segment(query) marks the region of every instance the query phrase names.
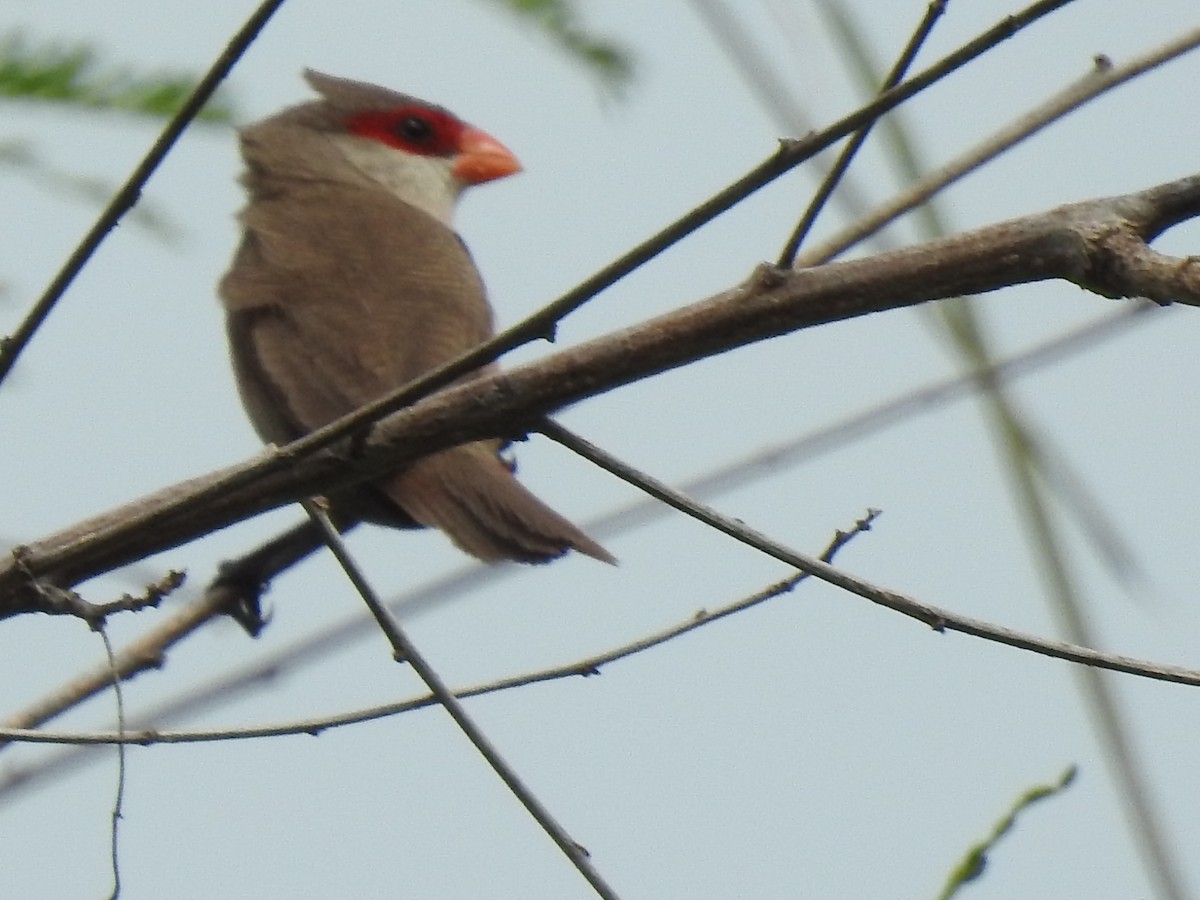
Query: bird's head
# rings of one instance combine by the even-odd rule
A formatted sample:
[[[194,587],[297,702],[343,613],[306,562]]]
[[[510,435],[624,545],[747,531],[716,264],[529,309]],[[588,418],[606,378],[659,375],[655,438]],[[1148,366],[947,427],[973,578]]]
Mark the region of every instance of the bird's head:
[[[372,183],[449,224],[456,200],[463,189],[519,172],[522,167],[512,152],[489,134],[465,122],[442,107],[378,86],[307,70],[304,77],[321,98],[290,109],[243,132],[243,148],[253,172],[256,166],[268,173]]]

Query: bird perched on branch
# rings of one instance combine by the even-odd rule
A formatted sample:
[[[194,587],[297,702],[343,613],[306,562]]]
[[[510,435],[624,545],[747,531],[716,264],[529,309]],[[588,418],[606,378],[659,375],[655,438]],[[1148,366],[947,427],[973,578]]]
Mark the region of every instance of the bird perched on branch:
[[[521,164],[499,141],[437,106],[376,86],[309,71],[304,76],[321,98],[285,110],[240,131],[248,204],[239,216],[245,234],[220,288],[241,400],[263,440],[283,445],[371,402],[493,336],[492,314],[479,273],[451,223],[456,201],[463,189],[518,172]],[[345,521],[360,519],[393,527],[439,527],[458,547],[485,561],[545,562],[573,549],[606,562],[615,561],[607,551],[521,486],[500,454],[501,440],[485,440],[458,446],[421,459],[378,481],[337,492],[330,499],[334,512]]]

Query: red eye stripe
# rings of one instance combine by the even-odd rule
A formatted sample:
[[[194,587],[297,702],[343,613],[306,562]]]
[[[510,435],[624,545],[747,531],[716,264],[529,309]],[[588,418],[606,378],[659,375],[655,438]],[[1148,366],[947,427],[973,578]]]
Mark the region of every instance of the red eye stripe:
[[[377,141],[408,152],[428,156],[452,156],[457,150],[460,137],[466,126],[450,113],[424,106],[412,105],[384,111],[367,111],[355,114],[346,120],[346,127],[352,134]]]

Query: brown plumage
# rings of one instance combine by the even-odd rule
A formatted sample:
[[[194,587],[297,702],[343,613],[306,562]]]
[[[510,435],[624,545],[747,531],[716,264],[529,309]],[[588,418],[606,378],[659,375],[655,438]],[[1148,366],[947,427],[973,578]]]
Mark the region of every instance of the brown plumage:
[[[247,413],[265,441],[283,444],[348,413],[492,336],[492,315],[479,274],[450,220],[460,190],[519,170],[519,163],[498,142],[440,108],[386,89],[309,71],[305,77],[323,98],[285,110],[240,132],[249,202],[240,217],[245,235],[220,288],[239,388]],[[573,549],[610,563],[611,555],[520,485],[500,457],[501,442],[481,440],[422,459],[378,483],[349,490],[330,498],[340,515],[398,527],[431,526],[443,530],[460,548],[486,561],[544,562]]]

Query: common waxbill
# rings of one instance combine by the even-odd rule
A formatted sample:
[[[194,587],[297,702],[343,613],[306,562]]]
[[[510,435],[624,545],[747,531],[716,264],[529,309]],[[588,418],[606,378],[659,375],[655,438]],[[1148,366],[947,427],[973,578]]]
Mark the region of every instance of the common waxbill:
[[[239,216],[245,232],[231,268],[219,285],[241,400],[264,441],[284,444],[347,414],[489,338],[493,333],[492,313],[477,269],[450,221],[462,189],[518,172],[521,164],[500,142],[437,106],[376,86],[309,71],[304,76],[321,98],[287,109],[240,131],[248,204]],[[545,562],[573,549],[610,563],[612,555],[522,487],[500,456],[501,441],[487,440],[458,446],[420,460],[378,482],[337,493],[329,501],[342,520],[359,519],[399,527],[430,526],[443,530],[458,547],[485,561]]]

